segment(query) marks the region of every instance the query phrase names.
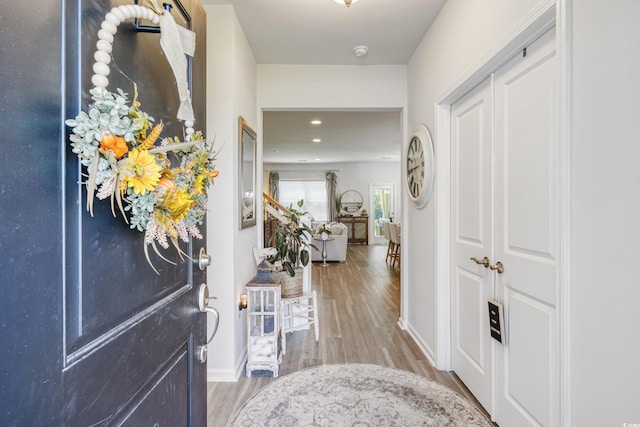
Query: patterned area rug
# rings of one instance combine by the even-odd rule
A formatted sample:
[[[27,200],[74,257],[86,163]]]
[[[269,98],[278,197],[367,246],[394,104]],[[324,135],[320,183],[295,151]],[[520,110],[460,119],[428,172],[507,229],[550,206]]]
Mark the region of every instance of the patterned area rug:
[[[410,372],[375,365],[359,364],[323,365],[303,370],[278,378],[256,393],[238,412],[231,423],[232,427],[283,426],[350,426],[354,427],[377,426],[494,426],[473,404],[447,387]]]

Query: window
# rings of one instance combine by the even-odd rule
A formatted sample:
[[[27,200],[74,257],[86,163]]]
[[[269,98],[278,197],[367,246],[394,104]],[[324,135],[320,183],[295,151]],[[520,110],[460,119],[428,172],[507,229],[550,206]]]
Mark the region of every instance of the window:
[[[300,199],[304,199],[304,205],[300,210],[308,212],[313,218],[315,222],[327,222],[327,205],[326,184],[324,180],[312,181],[308,180],[302,181],[284,180],[280,180],[279,185],[279,202],[286,207],[292,206],[297,209],[297,203]]]

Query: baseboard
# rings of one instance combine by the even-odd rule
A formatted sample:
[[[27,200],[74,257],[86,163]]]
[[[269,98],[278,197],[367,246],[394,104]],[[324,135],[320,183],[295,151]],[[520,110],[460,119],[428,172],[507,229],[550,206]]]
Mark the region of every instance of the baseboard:
[[[243,375],[245,366],[247,361],[247,356],[246,351],[236,364],[235,369],[207,369],[207,382],[237,382],[242,374]]]
[[[406,330],[429,362],[434,368],[436,367],[435,358],[434,352],[430,350],[429,346],[422,340],[413,327],[410,323],[406,323]]]

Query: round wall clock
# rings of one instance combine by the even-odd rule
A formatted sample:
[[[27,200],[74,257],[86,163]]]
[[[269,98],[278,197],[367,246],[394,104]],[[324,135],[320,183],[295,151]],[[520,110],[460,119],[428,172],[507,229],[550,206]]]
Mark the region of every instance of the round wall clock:
[[[434,177],[434,152],[432,140],[428,130],[424,125],[420,125],[414,132],[410,138],[406,152],[406,180],[409,197],[418,208],[424,207],[430,199],[432,192]]]

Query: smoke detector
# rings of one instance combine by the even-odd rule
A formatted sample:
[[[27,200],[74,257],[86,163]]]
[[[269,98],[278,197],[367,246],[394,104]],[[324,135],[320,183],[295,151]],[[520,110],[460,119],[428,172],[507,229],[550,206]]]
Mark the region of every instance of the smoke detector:
[[[355,47],[354,46],[353,50],[356,57],[363,57],[367,55],[368,51],[368,47],[364,45],[360,45]]]

